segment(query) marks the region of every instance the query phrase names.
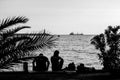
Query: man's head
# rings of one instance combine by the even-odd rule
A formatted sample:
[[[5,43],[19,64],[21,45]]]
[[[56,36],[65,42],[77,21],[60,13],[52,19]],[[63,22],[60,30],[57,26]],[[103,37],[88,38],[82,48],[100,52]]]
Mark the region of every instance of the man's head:
[[[42,52],[41,54],[40,52],[39,56],[43,56]]]
[[[54,53],[54,56],[59,56],[59,51],[57,49]]]

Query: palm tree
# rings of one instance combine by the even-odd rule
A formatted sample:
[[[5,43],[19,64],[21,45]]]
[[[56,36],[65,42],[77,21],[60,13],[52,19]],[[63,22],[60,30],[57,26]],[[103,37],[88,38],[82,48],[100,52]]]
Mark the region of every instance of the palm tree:
[[[0,23],[0,68],[9,68],[12,63],[17,63],[17,61],[21,58],[23,58],[27,56],[30,56],[30,52],[33,51],[37,50],[38,49],[44,49],[42,48],[47,47],[49,48],[55,45],[55,42],[54,41],[56,40],[53,35],[49,35],[44,33],[34,33],[31,37],[28,33],[28,35],[17,35],[16,33],[21,30],[25,28],[31,28],[28,26],[18,26],[20,27],[10,29],[9,27],[10,27],[17,24],[22,23],[26,23],[28,20],[28,18],[24,17],[15,17],[11,18],[3,19]]]
[[[100,53],[98,55],[100,60],[101,60],[104,67],[103,69],[108,70],[112,70],[119,69],[120,67],[119,63],[120,65],[120,58],[119,60],[120,55],[119,57],[120,51],[120,34],[118,30],[120,29],[120,26],[114,26],[116,27],[108,26],[108,29],[105,30],[104,35],[103,33],[99,35],[94,36],[91,40],[91,44],[95,45],[96,49],[100,50]]]

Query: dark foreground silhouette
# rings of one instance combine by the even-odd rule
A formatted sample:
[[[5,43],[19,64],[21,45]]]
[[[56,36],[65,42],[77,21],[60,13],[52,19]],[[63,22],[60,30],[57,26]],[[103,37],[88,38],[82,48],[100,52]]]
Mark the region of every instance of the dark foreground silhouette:
[[[0,80],[9,80],[7,79],[16,80],[120,80],[120,70],[109,71],[101,70],[96,70],[92,68],[86,67],[85,68],[84,64],[80,63],[76,68],[74,63],[72,63],[68,64],[68,65],[67,69],[63,69],[60,71],[48,71],[47,72],[46,67],[44,71],[40,71],[38,70],[34,71],[30,71],[26,70],[28,66],[27,65],[26,67],[27,63],[24,63],[23,68],[24,66],[25,70],[24,68],[25,71],[17,72],[0,72]],[[44,56],[42,55],[39,56],[40,59],[40,56]],[[35,60],[36,62],[37,57]],[[47,60],[46,57],[45,60]]]
[[[46,57],[42,54],[41,54],[33,60],[33,70],[36,71],[48,71],[49,63],[49,61],[47,57]]]
[[[53,71],[61,71],[62,70],[63,62],[64,62],[63,57],[62,59],[59,55],[59,51],[57,49],[54,53],[54,54],[51,58],[52,70]]]
[[[69,62],[68,66],[63,69],[63,71],[67,70],[68,71],[75,71],[76,70],[76,66],[75,66],[74,62],[70,63]]]
[[[120,80],[120,73],[113,73],[107,72],[97,71],[93,73],[84,73],[86,74],[73,72],[72,71],[70,72],[62,72],[58,71],[56,72],[30,72],[26,73],[22,72],[4,72],[0,73],[0,80],[10,80],[8,79],[13,80]]]
[[[55,51],[53,56],[51,58],[52,67],[52,71],[48,71],[49,63],[49,61],[47,57],[46,57],[42,54],[41,54],[37,57],[32,57],[30,58],[34,58],[33,63],[33,71],[29,71],[28,68],[28,63],[26,62],[24,63],[23,68],[24,71],[18,72],[0,72],[0,80],[9,80],[7,79],[16,80],[120,80],[120,70],[117,70],[107,71],[103,69],[104,70],[95,70],[95,68],[86,67],[83,63],[81,63],[76,67],[74,63],[74,62],[68,64],[68,66],[66,68],[62,69],[63,64],[64,60],[59,56],[59,51]]]

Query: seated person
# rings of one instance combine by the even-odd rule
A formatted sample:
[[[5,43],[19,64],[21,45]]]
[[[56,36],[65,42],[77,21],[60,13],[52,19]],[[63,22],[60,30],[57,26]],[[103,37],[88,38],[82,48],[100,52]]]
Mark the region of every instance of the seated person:
[[[75,67],[76,69],[74,62],[70,63],[69,62],[68,66],[63,69],[65,71],[75,71],[76,70]]]
[[[73,62],[68,65],[68,70],[73,71],[75,70],[75,64]]]
[[[81,64],[77,66],[77,72],[85,72],[86,70],[86,69],[83,63],[79,63]]]
[[[64,60],[59,56],[59,51],[57,49],[54,53],[54,54],[51,58],[52,67],[52,71],[60,71],[62,68]]]
[[[48,71],[49,63],[49,61],[47,57],[46,57],[42,54],[41,54],[33,60],[33,70],[38,71]]]

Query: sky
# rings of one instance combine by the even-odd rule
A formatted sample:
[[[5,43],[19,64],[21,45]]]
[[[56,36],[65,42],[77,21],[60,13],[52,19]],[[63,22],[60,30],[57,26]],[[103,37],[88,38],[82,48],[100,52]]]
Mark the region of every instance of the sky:
[[[19,16],[25,16],[30,19],[29,20],[25,25],[31,26],[31,28],[22,30],[21,32],[38,32],[44,29],[53,34],[68,34],[71,32],[77,33],[92,34],[98,34],[103,33],[106,28],[110,25],[113,26],[120,25],[120,0],[0,0],[0,20],[4,19],[8,17]]]

